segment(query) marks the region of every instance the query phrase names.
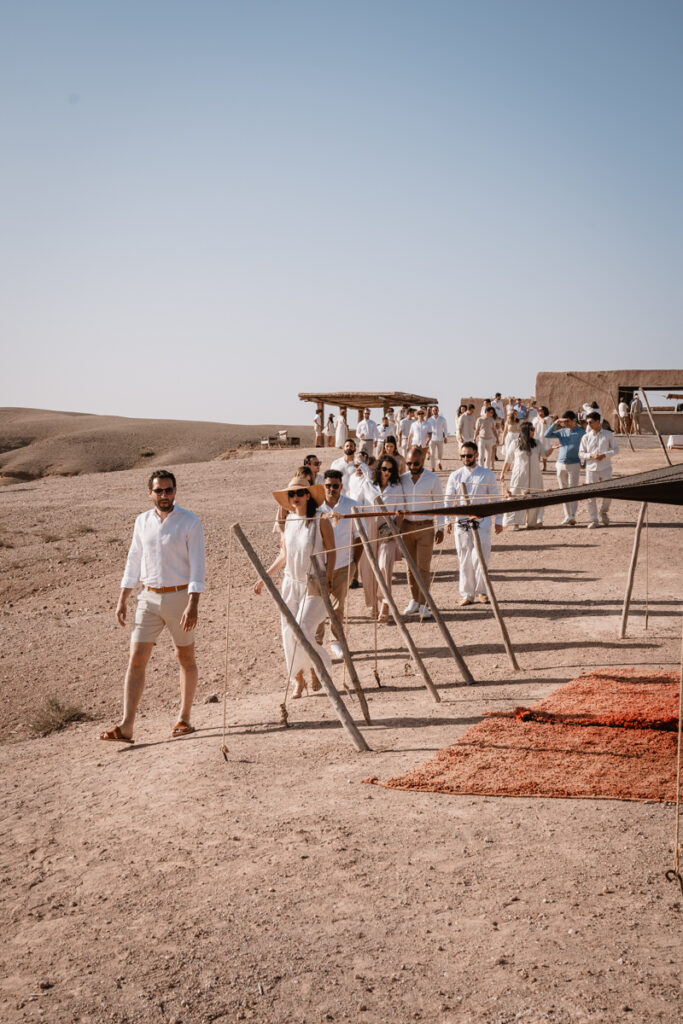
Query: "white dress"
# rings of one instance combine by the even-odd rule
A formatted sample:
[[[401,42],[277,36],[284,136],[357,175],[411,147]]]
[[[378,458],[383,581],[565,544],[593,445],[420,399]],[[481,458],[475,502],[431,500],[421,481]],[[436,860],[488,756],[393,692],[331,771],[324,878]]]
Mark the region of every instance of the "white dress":
[[[541,460],[543,452],[542,446],[538,442],[529,452],[522,450],[517,439],[515,444],[511,446],[508,457],[512,462],[512,470],[509,490],[512,495],[521,494],[527,491],[543,491],[543,480],[541,468]],[[503,526],[514,525],[523,525],[528,511],[528,525],[535,525],[538,519],[538,508],[505,513],[503,520]]]
[[[338,448],[343,448],[348,436],[348,428],[346,420],[340,416],[337,421],[335,436],[335,446]]]
[[[290,512],[285,522],[284,535],[286,562],[281,589],[281,595],[290,611],[294,614],[302,630],[323,661],[328,672],[331,673],[331,660],[326,650],[315,642],[315,631],[327,615],[322,596],[308,593],[312,553],[322,553],[323,547],[320,532],[320,513],[311,519]],[[301,669],[314,668],[313,663],[302,647],[284,616],[281,616],[282,639],[289,679],[294,678]]]

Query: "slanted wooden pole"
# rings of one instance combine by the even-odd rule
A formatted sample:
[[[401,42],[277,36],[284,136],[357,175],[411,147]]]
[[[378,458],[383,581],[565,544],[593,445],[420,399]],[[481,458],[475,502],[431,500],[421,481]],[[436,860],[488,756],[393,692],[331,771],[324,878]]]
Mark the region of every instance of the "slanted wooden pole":
[[[439,703],[441,699],[425,665],[421,658],[404,621],[398,610],[392,595],[382,574],[368,538],[361,518],[356,520],[358,531],[364,550],[383,596],[388,605],[396,623],[401,631],[413,659],[423,678],[426,687],[435,701]],[[358,512],[359,510],[356,506],[353,511]]]
[[[625,638],[633,586],[638,557],[641,534],[645,518],[647,507],[647,503],[642,503],[640,509],[636,526],[631,561],[629,567],[620,628],[618,635],[619,639]]]
[[[287,606],[247,538],[237,522],[231,528],[265,586],[296,636],[299,644],[312,661],[324,689],[332,704],[343,727],[349,736],[357,751],[362,752],[371,750],[354,722],[334,685],[322,659],[301,628],[296,618]]]
[[[367,702],[357,673],[351,655],[341,621],[336,613],[327,590],[325,576],[317,555],[312,555],[312,564],[319,584],[321,595],[332,625],[336,628],[339,642],[342,649],[345,661],[354,689],[359,701],[366,724],[370,725],[371,721]]]
[[[456,662],[465,683],[471,685],[476,683],[466,663],[454,641],[450,632],[437,606],[410,553],[400,532],[389,515],[385,521],[397,541],[405,559],[425,599],[423,603],[428,605],[447,645]],[[382,509],[387,510],[381,497],[377,497],[376,502]]]
[[[514,671],[520,670],[507,628],[500,610],[495,592],[492,585],[477,528],[472,530],[473,541],[493,611],[499,626],[506,651],[511,665]],[[469,504],[469,494],[466,483],[462,482],[460,486],[466,504]]]
[[[663,440],[655,423],[651,408],[645,392],[643,388],[638,388],[641,394],[645,403],[653,430],[658,439],[664,453],[666,459],[669,466],[672,466],[672,462]]]

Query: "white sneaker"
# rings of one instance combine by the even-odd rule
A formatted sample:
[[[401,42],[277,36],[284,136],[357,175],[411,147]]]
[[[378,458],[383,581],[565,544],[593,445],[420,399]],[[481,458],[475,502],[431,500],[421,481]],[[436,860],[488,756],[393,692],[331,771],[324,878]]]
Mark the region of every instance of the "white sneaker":
[[[418,602],[413,599],[411,600],[404,610],[402,615],[408,615],[417,613],[420,609]]]
[[[428,606],[429,605],[424,604],[419,606],[419,610],[420,614],[423,619],[432,618],[432,614]]]
[[[598,528],[600,524],[596,521],[592,521],[587,524],[587,528],[590,529]]]
[[[610,520],[608,515],[605,511],[600,514],[600,518],[603,525],[606,526],[610,525]]]
[[[331,657],[335,660],[343,660],[343,652],[340,642],[335,641],[330,644],[330,653]]]

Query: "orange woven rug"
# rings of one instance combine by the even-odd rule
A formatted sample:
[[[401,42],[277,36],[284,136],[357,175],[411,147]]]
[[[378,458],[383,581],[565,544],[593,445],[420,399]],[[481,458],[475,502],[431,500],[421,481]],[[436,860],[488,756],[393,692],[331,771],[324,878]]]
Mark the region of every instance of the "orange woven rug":
[[[667,801],[675,800],[676,763],[679,683],[677,673],[645,674],[635,669],[600,670],[580,677],[557,690],[533,708],[488,715],[485,720],[467,731],[458,741],[421,766],[401,776],[380,782],[375,776],[364,781],[389,788],[455,794]]]

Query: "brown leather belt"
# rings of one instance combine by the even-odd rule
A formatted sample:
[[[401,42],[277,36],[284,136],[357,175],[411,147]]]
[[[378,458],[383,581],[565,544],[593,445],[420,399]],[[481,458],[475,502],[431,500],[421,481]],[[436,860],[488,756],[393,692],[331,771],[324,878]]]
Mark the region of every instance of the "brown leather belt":
[[[161,588],[157,588],[145,585],[144,586],[146,590],[152,591],[159,594],[163,594],[173,592],[186,590],[188,588],[188,584],[183,584],[183,585],[163,587]]]

